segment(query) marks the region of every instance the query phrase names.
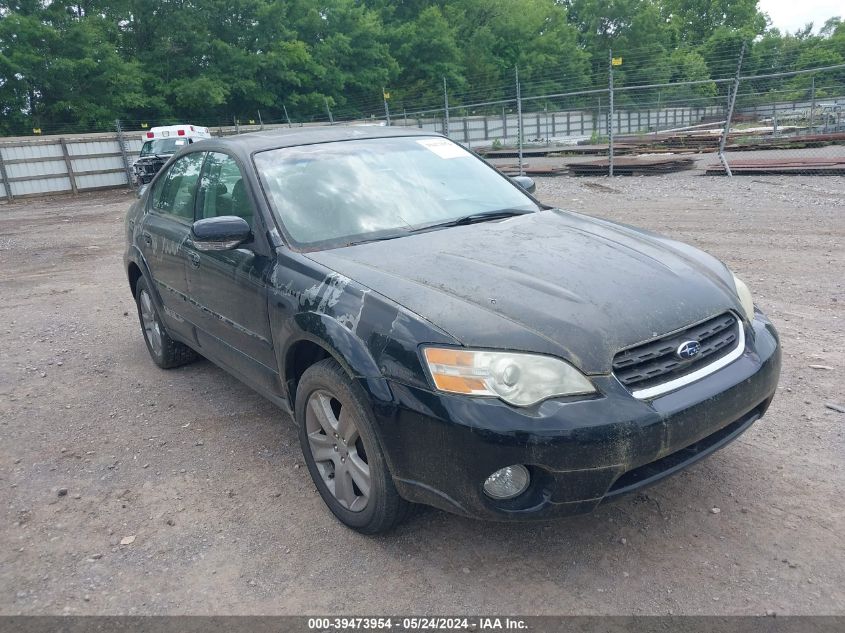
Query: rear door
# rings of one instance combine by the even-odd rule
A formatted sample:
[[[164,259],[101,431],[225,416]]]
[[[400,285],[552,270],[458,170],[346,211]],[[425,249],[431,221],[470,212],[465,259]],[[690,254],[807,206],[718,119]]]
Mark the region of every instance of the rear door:
[[[226,251],[199,251],[190,240],[186,242],[188,287],[191,317],[198,327],[197,337],[203,349],[227,366],[278,393],[277,368],[269,322],[267,281],[273,265],[272,251],[260,226],[243,172],[235,158],[224,153],[209,152],[203,168],[197,195],[196,219],[233,215],[243,217],[253,229],[253,239],[239,248]]]
[[[182,156],[156,181],[148,201],[148,207],[143,219],[140,235],[140,247],[152,274],[153,280],[164,305],[164,318],[169,329],[180,333],[187,338],[191,336],[190,324],[184,322],[188,315],[186,266],[187,260],[186,242],[189,238],[191,225],[194,217],[195,195],[205,155],[203,151]]]

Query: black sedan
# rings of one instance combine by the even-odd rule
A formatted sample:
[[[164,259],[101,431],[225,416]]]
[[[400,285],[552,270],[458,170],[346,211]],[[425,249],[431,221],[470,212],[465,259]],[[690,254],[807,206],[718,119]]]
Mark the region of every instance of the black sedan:
[[[507,179],[462,147],[441,136],[405,129],[369,127],[334,127],[243,135],[197,142],[177,152],[127,214],[125,263],[148,351],[162,369],[184,364],[201,354],[270,399],[295,419],[310,476],[331,511],[346,525],[367,534],[388,530],[418,502],[467,516],[498,520],[545,518],[592,510],[599,504],[658,481],[728,444],[764,414],[775,392],[781,368],[776,329],[754,305],[747,287],[720,261],[692,247],[642,230],[545,206],[529,195],[532,183]]]

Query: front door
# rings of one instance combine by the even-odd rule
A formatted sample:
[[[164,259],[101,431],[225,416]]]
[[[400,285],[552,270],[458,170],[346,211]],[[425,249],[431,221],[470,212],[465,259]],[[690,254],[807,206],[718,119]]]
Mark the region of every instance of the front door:
[[[277,363],[274,355],[268,313],[267,279],[272,267],[271,251],[258,222],[242,171],[235,159],[226,154],[210,152],[204,164],[197,195],[196,218],[201,219],[231,215],[243,217],[253,227],[253,239],[236,249],[225,251],[199,251],[190,240],[186,244],[188,289],[192,319],[198,327],[197,336],[201,346],[223,364],[253,380],[275,393],[279,391]]]

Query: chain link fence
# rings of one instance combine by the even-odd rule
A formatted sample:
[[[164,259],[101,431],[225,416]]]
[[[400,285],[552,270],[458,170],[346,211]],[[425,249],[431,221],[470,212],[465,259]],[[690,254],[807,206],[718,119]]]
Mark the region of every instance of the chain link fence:
[[[839,65],[802,71],[741,78],[736,84],[736,101],[730,125],[726,127],[724,161],[727,166],[709,166],[706,173],[711,174],[751,175],[758,174],[780,175],[799,174],[822,175],[845,175],[845,91],[841,90],[845,82],[845,67]]]
[[[271,129],[345,124],[406,126],[444,134],[483,155],[506,174],[596,176],[646,175],[676,172],[733,176],[749,174],[845,174],[845,64],[785,71],[749,74],[744,72],[745,48],[737,57],[723,56],[724,76],[697,80],[652,82],[625,80],[626,63],[639,68],[638,77],[648,77],[642,70],[645,60],[614,58],[610,51],[601,84],[568,92],[548,92],[548,81],[521,82],[516,68],[511,83],[473,87],[453,94],[444,80],[441,103],[406,99],[395,103],[384,89],[371,104],[347,104],[346,110],[334,111],[326,99],[324,111],[296,121],[284,110],[283,120],[263,120],[260,114],[233,117],[228,121],[154,119],[142,121],[119,121],[101,134],[70,134],[0,139],[0,197],[12,201],[16,197],[132,184],[130,171],[144,134],[153,126],[186,123],[206,126],[219,136]],[[552,72],[556,85],[566,85]]]

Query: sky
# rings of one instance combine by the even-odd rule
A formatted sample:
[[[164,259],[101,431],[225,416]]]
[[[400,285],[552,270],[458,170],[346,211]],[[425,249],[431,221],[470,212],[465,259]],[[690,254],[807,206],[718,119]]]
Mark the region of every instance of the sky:
[[[773,26],[784,32],[792,32],[803,27],[808,22],[812,21],[814,25],[814,32],[818,32],[828,18],[835,16],[841,16],[845,21],[845,2],[841,0],[759,0],[759,9],[768,14],[771,19]]]

